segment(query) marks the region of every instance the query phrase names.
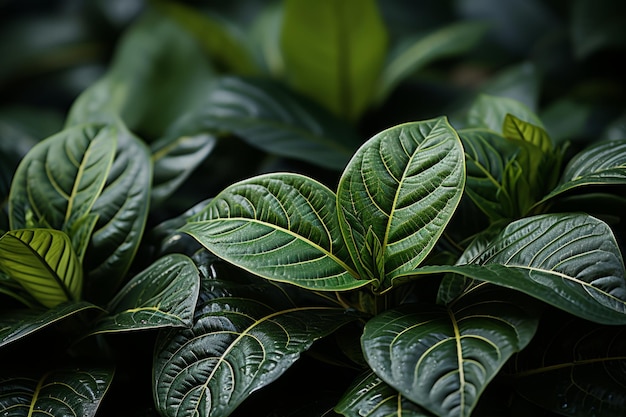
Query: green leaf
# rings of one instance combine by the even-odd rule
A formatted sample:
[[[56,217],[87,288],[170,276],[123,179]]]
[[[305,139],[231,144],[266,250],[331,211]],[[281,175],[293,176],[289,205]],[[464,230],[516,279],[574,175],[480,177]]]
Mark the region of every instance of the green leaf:
[[[448,25],[424,36],[403,42],[395,47],[387,61],[382,72],[376,94],[376,101],[382,103],[401,82],[425,66],[438,59],[454,56],[470,50],[480,41],[486,32],[487,26],[481,22],[462,22]]]
[[[46,227],[64,231],[71,238],[74,249],[81,261],[83,257],[96,219],[89,218],[93,207],[104,187],[114,159],[119,132],[115,126],[85,125],[66,129],[40,142],[28,152],[17,168],[9,196],[11,229],[20,229],[34,227]]]
[[[21,376],[0,376],[0,414],[4,415],[19,416],[44,417],[52,415],[59,416],[77,416],[92,417],[96,415],[97,410],[113,379],[114,371],[110,369],[98,368],[66,368],[52,371],[35,377]]]
[[[341,236],[336,211],[336,195],[323,185],[305,176],[285,173],[261,175],[232,185],[216,196],[202,212],[192,218],[181,230],[189,234],[218,256],[253,273],[271,280],[286,282],[310,289],[336,291],[357,288],[367,284],[369,280],[360,280],[350,261],[350,257]]]
[[[66,234],[60,231],[49,229],[19,229],[5,233],[0,239],[0,267],[5,273],[18,282],[34,297],[43,305],[50,308],[67,301],[77,301],[81,299],[81,295],[83,283],[83,271],[79,260],[72,248],[71,243]]]
[[[465,181],[465,169],[463,149],[459,138],[445,117],[425,121],[403,124],[386,130],[374,136],[360,148],[349,163],[340,180],[337,193],[339,224],[350,253],[362,277],[377,281],[383,291],[388,289],[393,278],[417,267],[430,252],[452,216],[462,195]]]
[[[566,192],[578,189],[584,187],[602,185],[622,185],[626,184],[626,140],[618,141],[603,141],[595,143],[591,145],[574,156],[569,162],[565,168],[557,187],[545,197],[543,201],[553,198]]]
[[[101,309],[95,305],[84,301],[78,301],[80,302],[64,303],[49,309],[37,308],[33,308],[3,311],[0,317],[0,347],[22,339],[37,331],[41,330],[62,320],[68,317],[89,309]]]
[[[354,121],[360,116],[370,103],[387,51],[388,38],[386,29],[375,0],[320,0],[313,2],[302,0],[286,0],[283,18],[281,44],[284,59],[287,81],[297,90],[311,97],[335,114]]]
[[[531,144],[539,150],[541,154],[548,154],[553,148],[552,142],[546,131],[542,128],[536,125],[526,122],[511,114],[506,114],[502,127],[502,134],[508,139],[514,141]]]
[[[472,104],[468,112],[467,119],[467,123],[468,127],[481,128],[486,128],[498,133],[502,132],[505,117],[510,114],[523,121],[539,127],[544,127],[538,116],[526,105],[520,102],[510,98],[484,94],[480,94]]]
[[[371,319],[365,326],[362,341],[365,356],[373,371],[383,380],[409,399],[440,417],[466,417],[470,415],[485,388],[513,353],[523,349],[533,336],[537,325],[537,320],[520,306],[515,299],[491,298],[492,294],[488,292],[489,297],[465,297],[447,308],[409,305],[387,311]]]
[[[347,417],[432,417],[432,414],[416,404],[410,401],[383,381],[373,373],[368,373],[355,381],[336,406],[335,411]]]
[[[248,144],[271,154],[303,160],[324,167],[338,170],[343,168],[358,146],[359,139],[351,126],[338,120],[323,109],[286,89],[278,83],[262,79],[248,79],[232,77],[222,77],[213,82],[203,102],[192,111],[177,121],[167,133],[171,136],[195,135],[202,132],[219,133],[231,133],[245,140]]]
[[[166,137],[152,144],[151,148],[153,165],[153,186],[151,194],[151,206],[155,207],[168,198],[193,172],[206,158],[214,148],[217,140],[213,135],[202,134],[192,136]]]
[[[190,327],[199,291],[199,273],[192,260],[184,255],[172,254],[159,259],[130,280],[107,306],[108,315],[99,321],[91,333],[117,332],[168,327]]]
[[[485,281],[520,291],[579,317],[602,324],[626,324],[626,274],[619,247],[611,230],[604,222],[585,214],[551,214],[530,217],[511,223],[485,249],[464,265],[450,266],[427,266],[415,271],[414,275],[449,272],[459,274],[476,280]],[[401,280],[408,279],[409,273]]]
[[[543,331],[537,335],[537,341],[542,343],[531,343],[516,359],[513,374],[516,391],[524,398],[544,408],[563,415],[583,417],[597,415],[604,417],[619,417],[623,415],[626,398],[626,373],[622,372],[626,364],[626,359],[623,354],[626,348],[626,331],[625,327],[602,326],[575,318],[557,316],[558,321],[552,319]]]
[[[199,307],[194,327],[188,330],[173,330],[161,333],[157,341],[153,376],[156,407],[164,417],[195,415],[199,417],[227,416],[253,392],[271,383],[284,373],[314,341],[331,333],[339,327],[353,319],[343,309],[320,307],[302,307],[276,311],[266,304],[251,298],[228,296],[209,300]]]

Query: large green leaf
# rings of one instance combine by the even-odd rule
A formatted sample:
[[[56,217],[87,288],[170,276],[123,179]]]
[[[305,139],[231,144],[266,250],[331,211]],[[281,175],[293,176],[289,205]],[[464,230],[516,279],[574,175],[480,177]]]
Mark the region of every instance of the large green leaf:
[[[344,395],[335,408],[335,411],[347,417],[432,417],[432,414],[416,404],[410,401],[397,391],[384,382],[375,373],[369,373],[356,380],[350,388]]]
[[[604,141],[594,143],[574,156],[568,163],[562,175],[558,186],[549,194],[544,199],[544,201],[569,191],[584,187],[602,185],[622,185],[626,184],[626,140]]]
[[[166,327],[190,327],[200,287],[198,270],[192,260],[184,255],[172,254],[161,258],[134,277],[123,287],[107,306],[109,314],[101,319],[91,331],[92,334],[98,333],[128,331]]]
[[[364,144],[353,157],[340,180],[337,192],[339,223],[351,255],[362,276],[376,281],[381,290],[388,289],[393,278],[418,266],[431,251],[453,214],[461,198],[465,181],[464,153],[459,137],[444,117],[426,121],[403,124],[386,130],[376,135]]]
[[[96,219],[91,212],[93,206],[103,189],[114,159],[119,132],[116,126],[85,125],[66,129],[40,142],[28,152],[17,168],[9,196],[11,229],[20,229],[32,227],[46,227],[64,231],[69,235],[79,259],[83,257]]]
[[[287,80],[294,88],[313,98],[335,114],[353,120],[359,117],[369,104],[387,53],[387,32],[375,0],[320,0],[313,2],[305,0],[286,0],[282,27],[281,44],[285,65]]]
[[[0,375],[0,414],[21,417],[71,416],[94,417],[100,404],[112,381],[114,374],[113,370],[98,368],[66,368],[52,371],[36,377]]]
[[[30,335],[35,332],[54,324],[68,317],[86,310],[93,309],[98,311],[99,307],[84,301],[70,303],[64,303],[50,309],[36,308],[32,308],[13,310],[5,310],[0,315],[0,347],[19,340]]]
[[[518,297],[502,297],[503,290],[494,287],[480,295],[465,296],[447,307],[408,305],[379,314],[366,324],[362,338],[364,354],[373,371],[383,380],[409,399],[441,417],[466,417],[470,415],[485,388],[513,353],[523,349],[535,333],[537,321],[533,314],[526,311]],[[493,297],[494,292],[501,296]]]
[[[401,82],[417,71],[435,60],[460,54],[469,50],[476,45],[486,32],[487,26],[481,22],[461,22],[446,26],[424,36],[402,42],[391,52],[383,70],[377,87],[376,98],[377,102],[383,102]]]
[[[502,128],[507,114],[513,115],[523,121],[539,127],[543,127],[542,122],[534,111],[526,105],[516,100],[506,97],[484,94],[480,94],[471,105],[467,115],[467,123],[468,127],[479,128],[486,128],[498,133],[502,132]]]
[[[353,319],[341,308],[305,307],[282,310],[275,310],[259,300],[243,297],[227,296],[212,299],[200,306],[193,329],[162,332],[157,342],[154,364],[154,389],[157,409],[164,416],[224,417],[230,415],[235,408],[255,391],[274,381],[285,372],[314,341],[329,334],[342,325]]]
[[[584,319],[607,324],[626,324],[626,274],[620,249],[611,230],[604,222],[585,214],[549,214],[530,217],[511,223],[489,244],[466,264],[453,266],[424,266],[412,274],[439,273],[456,273],[476,280],[489,282],[518,290]]]
[[[67,235],[61,231],[50,229],[19,229],[5,233],[0,239],[0,267],[8,276],[17,281],[34,297],[43,305],[50,308],[67,301],[77,301],[81,299],[83,283],[83,271],[79,260],[72,248],[71,243]]]
[[[294,94],[279,84],[270,80],[229,77],[218,78],[212,84],[202,102],[195,109],[179,119],[168,131],[169,136],[195,135],[202,132],[217,133],[228,133],[236,135],[251,145],[268,153],[302,160],[321,166],[338,170],[343,168],[359,144],[359,138],[348,124],[338,120],[323,109],[300,96]]]
[[[341,236],[336,209],[336,196],[330,189],[310,178],[298,174],[276,173],[263,175],[239,182],[227,188],[215,197],[203,211],[191,218],[188,224],[180,229],[192,236],[208,249],[224,259],[256,274],[272,280],[287,282],[303,287],[318,290],[345,290],[360,287],[367,284],[368,280],[359,280]]]
[[[626,331],[625,327],[602,326],[575,318],[556,315],[550,322],[537,336],[537,343],[532,343],[516,358],[513,372],[515,387],[519,395],[532,402],[561,415],[583,417],[598,415],[605,417],[623,417],[626,400],[626,360],[624,353],[626,346]]]

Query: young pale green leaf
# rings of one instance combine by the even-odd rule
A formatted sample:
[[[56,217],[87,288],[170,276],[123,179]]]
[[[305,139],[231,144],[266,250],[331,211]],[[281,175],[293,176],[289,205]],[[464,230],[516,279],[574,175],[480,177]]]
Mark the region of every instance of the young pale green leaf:
[[[362,276],[377,281],[383,291],[389,288],[392,279],[417,267],[431,251],[453,214],[461,198],[465,181],[465,166],[463,149],[459,138],[445,117],[425,121],[403,124],[386,130],[373,137],[360,148],[349,163],[340,180],[337,193],[338,212],[341,230],[353,260]]]
[[[59,304],[55,307],[48,309],[37,307],[7,311],[3,312],[0,322],[0,347],[4,346],[19,340],[75,314],[88,310],[102,311],[99,306],[83,301]]]
[[[171,195],[192,173],[206,158],[214,148],[217,141],[215,136],[207,134],[198,134],[193,136],[165,137],[151,145],[153,168],[153,186],[151,194],[151,206],[157,206]]]
[[[489,282],[523,292],[554,306],[582,318],[604,324],[626,324],[626,274],[620,249],[611,230],[606,223],[585,214],[549,214],[530,217],[511,223],[482,251],[466,264],[453,266],[426,266],[415,271],[413,275],[432,273],[455,273],[477,280]],[[400,280],[410,278],[409,274]]]
[[[0,376],[0,415],[43,417],[52,415],[95,417],[99,406],[113,379],[114,371],[110,369],[90,367],[92,368],[68,368],[55,370],[34,378],[27,376]]]
[[[346,417],[434,417],[431,413],[409,400],[397,391],[383,381],[375,374],[370,372],[356,380],[350,388],[343,396],[335,408],[335,411]]]
[[[284,373],[314,341],[331,333],[344,324],[354,319],[341,308],[305,307],[276,311],[260,301],[250,298],[232,296],[212,299],[200,306],[192,329],[172,330],[161,333],[157,342],[153,370],[156,407],[164,417],[180,417],[194,415],[200,417],[227,416],[253,392],[271,383]]]
[[[528,106],[516,100],[506,97],[496,96],[485,94],[480,94],[472,104],[468,112],[467,119],[467,125],[471,128],[486,128],[498,133],[502,132],[502,128],[507,114],[511,114],[521,120],[539,127],[543,127],[541,120]]]
[[[204,210],[192,218],[181,230],[191,235],[208,249],[220,257],[255,274],[271,280],[286,282],[310,289],[336,291],[356,288],[369,284],[367,279],[359,279],[341,236],[336,211],[336,195],[323,185],[303,175],[282,173],[263,175],[239,182],[227,188],[215,197]]]
[[[17,281],[34,297],[43,305],[50,308],[67,301],[75,301],[80,300],[83,286],[83,273],[81,264],[72,247],[69,237],[61,231],[50,229],[19,229],[5,233],[0,239],[0,267],[8,276]]]
[[[521,307],[514,298],[474,297],[465,298],[447,308],[408,305],[379,314],[366,324],[362,338],[364,354],[373,371],[383,380],[409,399],[440,417],[469,417],[483,391],[492,379],[511,356],[525,347],[534,335],[537,325],[536,318]]]
[[[311,97],[335,114],[350,120],[356,120],[370,104],[387,52],[388,35],[375,0],[320,0],[313,2],[302,0],[286,0],[282,26],[281,44],[284,60],[287,80],[295,89]]]
[[[545,409],[571,416],[586,416],[623,417],[626,400],[626,374],[623,370],[626,365],[624,354],[626,347],[626,331],[624,327],[602,326],[575,318],[556,316],[561,320],[549,324],[537,337],[538,343],[531,343],[516,359],[513,373],[516,391],[522,396]]]
[[[183,255],[177,254],[170,254],[158,260],[130,280],[118,293],[108,305],[107,310],[110,314],[100,319],[91,334],[111,332],[129,331],[167,327],[190,327],[199,292],[199,272],[191,259]]]
[[[511,114],[507,114],[504,119],[502,130],[503,136],[510,140],[530,144],[537,148],[542,154],[546,154],[552,151],[553,147],[552,141],[547,133],[543,128],[524,121]]]
[[[236,135],[252,146],[272,154],[306,161],[316,165],[338,170],[343,168],[358,146],[359,138],[348,124],[338,120],[323,109],[300,96],[294,94],[279,84],[268,80],[229,77],[217,78],[211,85],[202,103],[175,123],[168,132],[168,136],[180,136],[195,135],[200,132],[227,133]]]
[[[412,40],[399,44],[391,53],[383,69],[377,88],[376,101],[381,104],[400,83],[423,67],[438,59],[449,57],[463,53],[471,49],[482,39],[488,27],[484,23],[476,22],[461,22],[446,26],[424,36],[420,36],[417,40]]]
[[[592,145],[575,155],[567,164],[557,187],[545,197],[543,201],[553,198],[566,192],[583,187],[599,185],[622,185],[626,184],[626,140],[614,141],[602,141]]]
[[[92,208],[103,190],[113,162],[117,146],[118,128],[114,126],[85,125],[66,129],[40,142],[29,151],[20,163],[15,174],[9,197],[10,220],[11,230],[36,227],[46,227],[64,231],[71,238],[75,252],[82,259],[96,220],[91,214]]]

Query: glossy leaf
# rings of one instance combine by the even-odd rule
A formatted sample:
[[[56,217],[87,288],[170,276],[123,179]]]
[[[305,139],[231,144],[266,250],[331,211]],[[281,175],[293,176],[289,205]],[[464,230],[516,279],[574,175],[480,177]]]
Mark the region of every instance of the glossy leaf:
[[[279,84],[268,80],[222,77],[212,83],[204,100],[196,109],[180,119],[168,132],[172,136],[194,135],[199,132],[224,133],[231,133],[245,140],[248,144],[271,154],[303,160],[324,167],[335,169],[342,169],[357,148],[359,139],[349,125],[336,119],[323,109],[303,98],[292,93]]]
[[[91,417],[95,416],[99,406],[112,381],[114,373],[112,369],[94,368],[66,368],[52,371],[36,377],[0,375],[0,414],[5,415],[30,417],[61,416],[78,416]]]
[[[626,331],[625,327],[603,326],[570,317],[558,317],[562,319],[557,322],[551,320],[542,333],[537,335],[542,343],[532,344],[516,358],[513,372],[515,387],[519,395],[532,402],[561,415],[585,417],[595,415],[606,417],[619,417],[623,415],[626,398],[626,374],[623,370],[626,366],[626,359],[623,354],[626,344]]]
[[[386,130],[378,134],[365,143],[354,156],[341,177],[337,192],[340,227],[351,255],[362,277],[375,280],[380,290],[388,289],[393,278],[417,267],[431,251],[455,211],[463,191],[465,180],[465,168],[463,150],[460,140],[445,118],[441,117],[427,121],[403,124]]]
[[[430,266],[419,268],[416,274],[449,272],[515,289],[582,318],[600,323],[611,324],[626,324],[626,275],[619,247],[611,230],[604,222],[584,214],[550,214],[530,217],[511,223],[489,245],[466,264],[453,266]]]
[[[166,137],[151,145],[153,168],[153,186],[151,194],[151,206],[156,206],[170,196],[194,171],[206,158],[212,151],[217,141],[214,136],[206,134],[200,134],[192,136],[184,136],[172,138]]]
[[[336,211],[336,198],[334,193],[323,185],[310,178],[296,174],[267,174],[239,182],[227,188],[215,197],[204,210],[192,218],[181,230],[191,235],[212,252],[230,262],[267,279],[286,282],[310,289],[339,291],[356,288],[367,284],[368,280],[359,280],[341,236]]]
[[[184,255],[176,254],[171,254],[156,261],[129,281],[108,305],[107,309],[109,314],[99,321],[91,333],[117,332],[168,327],[190,327],[200,287],[198,270],[192,260]]]
[[[362,114],[369,104],[387,53],[387,31],[378,9],[377,1],[371,0],[343,0],[339,2],[332,0],[320,0],[313,2],[302,0],[286,0],[284,9],[281,38],[281,46],[284,59],[287,80],[293,88],[312,98],[335,114],[354,121]]]
[[[118,131],[115,126],[86,125],[67,129],[40,142],[28,152],[17,168],[9,196],[11,229],[21,229],[35,227],[46,227],[64,231],[68,234],[79,259],[83,258],[95,221],[91,212],[104,187],[112,165],[117,145]]]
[[[372,369],[378,376],[405,396],[438,416],[454,417],[470,416],[483,391],[512,354],[524,348],[534,334],[538,321],[513,299],[467,296],[446,308],[409,305],[386,311],[370,320],[365,326],[362,341],[365,356]]]
[[[591,145],[574,156],[569,162],[565,168],[558,185],[551,193],[546,196],[545,201],[563,193],[583,187],[603,185],[621,185],[626,184],[626,141],[622,140],[618,141],[603,141]]]
[[[461,22],[442,27],[433,32],[409,42],[405,41],[392,50],[381,75],[377,89],[376,100],[382,103],[400,83],[419,70],[436,60],[457,55],[467,51],[474,47],[482,39],[488,26],[481,22]]]
[[[498,133],[502,132],[503,125],[507,114],[513,115],[523,121],[539,127],[543,127],[542,122],[532,109],[518,101],[510,98],[485,94],[480,94],[472,104],[468,112],[467,119],[467,123],[468,127],[479,128],[486,128]]]
[[[5,233],[0,239],[0,267],[8,276],[17,281],[34,297],[43,305],[50,308],[67,301],[77,301],[81,299],[81,293],[83,285],[83,271],[79,260],[72,248],[71,243],[66,234],[60,231],[49,229],[19,229]]]
[[[344,395],[335,408],[335,411],[346,417],[431,417],[434,415],[412,402],[383,381],[373,373],[368,373],[357,380]]]
[[[343,309],[318,307],[303,307],[276,311],[260,301],[243,297],[226,297],[208,300],[198,311],[194,327],[188,330],[172,330],[161,334],[157,342],[154,364],[154,380],[156,407],[163,416],[187,416],[212,417],[227,416],[252,393],[275,380],[285,372],[314,341],[330,333],[352,319]]]
[[[88,310],[100,308],[90,303],[83,301],[78,302],[64,303],[49,309],[40,308],[33,308],[14,310],[4,310],[0,316],[0,347],[19,340],[75,314]]]

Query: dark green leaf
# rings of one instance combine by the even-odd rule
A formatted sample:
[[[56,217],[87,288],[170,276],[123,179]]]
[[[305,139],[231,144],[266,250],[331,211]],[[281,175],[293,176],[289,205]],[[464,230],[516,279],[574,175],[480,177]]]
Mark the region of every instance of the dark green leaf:
[[[100,404],[112,381],[114,373],[112,369],[88,368],[66,368],[52,371],[37,377],[14,376],[0,375],[0,414],[21,417],[77,416],[86,417],[94,417]]]
[[[49,229],[19,229],[5,233],[0,239],[0,267],[8,276],[17,281],[35,298],[43,305],[50,308],[67,301],[77,301],[81,299],[83,283],[83,270],[79,260],[72,248],[71,242],[66,234],[60,231]]]
[[[306,307],[277,311],[255,299],[239,297],[225,297],[209,300],[200,308],[193,329],[163,332],[157,342],[154,364],[154,377],[156,406],[163,416],[184,416],[195,415],[199,417],[227,416],[253,392],[274,381],[285,372],[314,341],[329,334],[352,319],[342,308]]]
[[[626,324],[626,274],[620,250],[611,230],[604,222],[584,214],[554,214],[529,217],[509,224],[485,249],[464,265],[422,267],[414,274],[449,272],[515,289],[585,319],[606,324]]]
[[[171,254],[158,260],[133,278],[120,290],[116,296],[108,305],[107,309],[110,314],[99,321],[91,333],[116,332],[167,327],[190,327],[199,291],[199,272],[190,258],[179,254]]]
[[[570,28],[573,44],[573,48],[576,55],[579,59],[585,59],[597,51],[618,46],[622,47],[626,45],[626,30],[624,26],[622,18],[626,12],[626,8],[623,2],[619,1],[611,1],[575,0],[573,3]]]
[[[356,120],[370,104],[387,52],[387,32],[379,12],[377,2],[373,0],[320,0],[313,2],[302,0],[286,0],[282,27],[281,44],[285,65],[287,80],[295,89],[311,97],[335,114],[350,120]]]
[[[336,211],[336,195],[329,189],[312,179],[296,174],[267,174],[239,182],[227,188],[215,197],[204,210],[192,218],[181,230],[191,235],[208,249],[224,259],[265,278],[290,283],[310,289],[339,291],[356,288],[367,284],[368,280],[359,280],[341,236]]]
[[[516,299],[493,298],[490,290],[487,296],[467,296],[452,304],[448,308],[408,305],[379,314],[366,324],[362,338],[365,357],[375,373],[404,396],[441,417],[466,417],[470,415],[486,386],[499,371],[512,354],[524,348],[534,334],[537,324],[535,317],[524,310]]]
[[[351,255],[362,277],[375,280],[382,290],[388,289],[393,278],[417,267],[430,252],[457,207],[463,191],[465,180],[465,168],[462,145],[458,136],[445,117],[425,121],[403,124],[386,130],[373,137],[360,148],[348,165],[340,181],[337,193],[341,230]]]

